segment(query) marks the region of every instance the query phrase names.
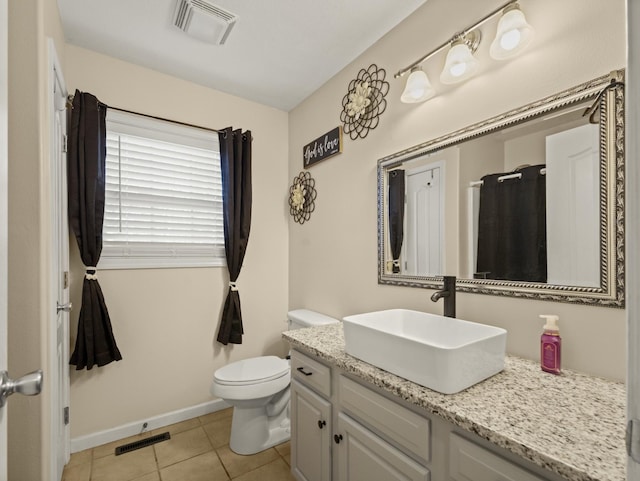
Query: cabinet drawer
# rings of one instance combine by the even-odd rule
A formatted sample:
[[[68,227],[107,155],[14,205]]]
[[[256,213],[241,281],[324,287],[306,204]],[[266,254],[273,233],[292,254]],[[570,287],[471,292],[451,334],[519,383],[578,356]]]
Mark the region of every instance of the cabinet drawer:
[[[293,350],[291,354],[291,367],[292,377],[306,385],[329,398],[331,394],[331,369],[308,356],[305,355],[298,351]]]
[[[449,468],[451,479],[458,481],[545,481],[540,477],[534,475],[525,469],[457,435],[452,433],[449,442],[450,453],[449,460]]]
[[[430,421],[423,417],[413,412],[361,385],[344,376],[340,376],[339,383],[341,409],[347,411],[355,418],[383,434],[426,462],[430,461]]]

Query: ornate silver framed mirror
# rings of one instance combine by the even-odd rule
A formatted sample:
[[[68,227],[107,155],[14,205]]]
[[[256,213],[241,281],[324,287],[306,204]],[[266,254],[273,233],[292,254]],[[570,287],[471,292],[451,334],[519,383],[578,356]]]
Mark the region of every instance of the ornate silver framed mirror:
[[[595,305],[620,308],[624,305],[624,72],[620,70],[487,120],[382,158],[378,162],[378,283],[411,287],[438,288],[444,275],[457,275],[457,291],[464,292]]]

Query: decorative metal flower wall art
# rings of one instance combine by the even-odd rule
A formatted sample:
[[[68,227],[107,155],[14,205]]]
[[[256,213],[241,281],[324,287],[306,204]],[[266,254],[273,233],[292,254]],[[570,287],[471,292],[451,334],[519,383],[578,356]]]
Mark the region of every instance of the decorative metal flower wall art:
[[[303,171],[294,178],[289,190],[289,200],[290,214],[294,219],[294,221],[302,224],[310,219],[311,212],[315,209],[315,201],[317,194],[315,187],[315,181],[308,172]]]
[[[350,139],[365,138],[370,130],[376,128],[379,122],[379,117],[386,109],[387,103],[385,98],[389,90],[389,83],[385,81],[386,73],[384,69],[378,67],[372,63],[367,69],[361,69],[356,78],[350,82],[347,94],[343,97],[342,104],[343,109],[340,116],[344,132],[349,134]]]

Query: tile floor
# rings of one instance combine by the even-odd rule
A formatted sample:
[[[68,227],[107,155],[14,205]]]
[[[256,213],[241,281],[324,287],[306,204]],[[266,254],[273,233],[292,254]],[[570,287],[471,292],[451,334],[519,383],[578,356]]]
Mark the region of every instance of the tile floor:
[[[290,446],[288,442],[251,456],[241,456],[232,452],[228,446],[232,412],[230,408],[118,441],[73,454],[64,471],[62,481],[223,481],[227,480],[242,481],[295,481],[290,472]],[[170,431],[171,439],[118,456],[114,455],[116,446]]]

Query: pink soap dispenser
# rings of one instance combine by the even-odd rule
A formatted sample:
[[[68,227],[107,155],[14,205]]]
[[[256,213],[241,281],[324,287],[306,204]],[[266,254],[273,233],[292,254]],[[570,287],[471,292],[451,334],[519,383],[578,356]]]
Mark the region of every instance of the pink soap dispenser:
[[[544,331],[541,337],[541,367],[543,371],[555,374],[560,374],[561,366],[561,339],[557,322],[559,318],[557,315],[539,315],[540,318],[546,319],[546,323],[544,326]]]

